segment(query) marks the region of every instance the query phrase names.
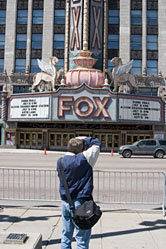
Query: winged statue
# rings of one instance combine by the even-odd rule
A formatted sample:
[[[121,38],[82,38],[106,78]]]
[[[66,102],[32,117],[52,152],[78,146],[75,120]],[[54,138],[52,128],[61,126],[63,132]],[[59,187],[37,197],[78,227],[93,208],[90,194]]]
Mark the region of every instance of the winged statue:
[[[129,73],[131,69],[133,66],[133,64],[134,60],[132,60],[126,64],[122,65],[119,65],[117,72],[118,77],[119,76],[125,73]]]
[[[51,64],[49,64],[46,62],[42,60],[37,59],[37,61],[38,65],[42,72],[48,73],[49,75],[53,76],[53,70]]]
[[[134,60],[129,61],[127,64],[122,64],[122,62],[121,58],[117,57],[114,57],[111,61],[114,66],[114,67],[111,74],[110,72],[109,74],[112,79],[114,83],[114,87],[113,91],[116,92],[117,92],[120,86],[121,85],[125,83],[128,85],[132,93],[133,89],[136,92],[140,91],[139,90],[139,89],[136,82],[135,77],[134,75],[130,74],[130,71],[133,66],[133,64]]]
[[[39,91],[47,90],[45,91],[54,91],[55,89],[55,82],[57,82],[61,76],[64,70],[63,69],[59,69],[57,72],[56,65],[58,62],[59,61],[57,57],[54,56],[49,58],[49,63],[46,62],[42,60],[37,59],[37,61],[38,65],[41,70],[41,72],[35,74],[33,78],[33,83],[31,89],[32,93],[36,87],[40,90]],[[44,83],[44,90],[43,87],[43,81]]]

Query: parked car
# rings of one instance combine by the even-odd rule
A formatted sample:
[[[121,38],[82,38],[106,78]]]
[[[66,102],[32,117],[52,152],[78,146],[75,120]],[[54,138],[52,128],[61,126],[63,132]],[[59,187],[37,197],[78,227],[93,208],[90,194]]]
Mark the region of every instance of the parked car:
[[[119,150],[119,154],[123,156],[125,158],[129,158],[133,155],[151,155],[155,157],[156,158],[163,158],[166,153],[166,140],[148,139],[143,139],[145,140],[140,140],[136,142],[131,145],[124,145],[120,146]]]

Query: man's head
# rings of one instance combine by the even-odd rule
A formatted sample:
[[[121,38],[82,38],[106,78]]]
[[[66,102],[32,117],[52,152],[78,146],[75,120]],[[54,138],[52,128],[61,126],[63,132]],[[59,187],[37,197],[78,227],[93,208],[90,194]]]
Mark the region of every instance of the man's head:
[[[70,139],[68,143],[68,147],[67,147],[69,152],[71,152],[75,154],[81,153],[83,150],[83,140],[78,138],[74,138]]]

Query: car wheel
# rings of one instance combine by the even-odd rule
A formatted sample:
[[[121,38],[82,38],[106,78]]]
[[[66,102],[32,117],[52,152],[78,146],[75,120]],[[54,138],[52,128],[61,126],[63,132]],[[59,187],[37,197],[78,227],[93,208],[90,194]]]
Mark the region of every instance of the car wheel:
[[[129,150],[125,150],[124,152],[123,150],[122,156],[125,158],[130,158],[132,154],[133,153]]]
[[[163,158],[164,156],[164,152],[162,150],[158,150],[155,154],[155,157],[158,158]]]

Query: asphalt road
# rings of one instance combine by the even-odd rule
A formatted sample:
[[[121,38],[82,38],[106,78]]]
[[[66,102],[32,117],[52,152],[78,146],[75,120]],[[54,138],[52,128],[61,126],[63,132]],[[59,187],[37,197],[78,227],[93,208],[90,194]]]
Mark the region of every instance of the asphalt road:
[[[99,173],[95,172],[94,177],[94,183],[95,187],[94,194],[95,199],[101,201],[102,203],[115,202],[117,203],[139,201],[152,202],[162,200],[164,183],[163,174],[159,174],[155,172],[163,172],[166,173],[166,158],[162,159],[156,159],[152,157],[132,157],[128,159],[122,157],[117,154],[111,155],[111,153],[101,153],[95,166],[95,169],[102,170],[115,170],[120,172],[116,173],[112,172],[110,174],[102,172]],[[49,152],[49,150],[45,156],[43,151],[17,150],[0,150],[0,166],[1,170],[0,181],[0,197],[3,201],[4,198],[24,199],[41,199],[42,198],[50,200],[55,200],[59,199],[59,181],[57,180],[56,172],[47,171],[46,175],[43,170],[39,172],[39,169],[56,169],[57,158],[64,156],[64,152]],[[23,171],[3,170],[2,168],[27,168]],[[124,173],[131,170],[132,174],[127,175]],[[154,175],[150,173],[146,174],[144,171],[156,173]],[[139,171],[139,175],[135,172],[133,171]],[[34,172],[33,168],[38,170]],[[32,170],[27,170],[29,168]]]
[[[9,150],[9,149],[4,151],[0,149],[0,167],[29,168],[56,168],[56,163],[58,158],[63,156],[64,152],[48,152],[45,156],[43,151],[17,150]],[[141,157],[132,157],[128,159],[122,157],[117,154],[111,155],[111,153],[105,154],[107,153],[101,153],[99,157],[95,166],[95,169],[110,170],[136,170],[158,171],[162,171],[166,172],[166,157],[163,159],[156,159],[151,156],[144,157],[140,156]]]

